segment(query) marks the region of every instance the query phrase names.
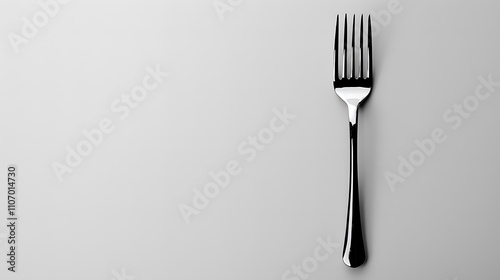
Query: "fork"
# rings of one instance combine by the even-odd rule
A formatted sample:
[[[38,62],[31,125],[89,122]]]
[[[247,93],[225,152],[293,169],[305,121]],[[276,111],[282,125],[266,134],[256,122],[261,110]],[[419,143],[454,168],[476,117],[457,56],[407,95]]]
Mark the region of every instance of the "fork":
[[[359,201],[357,158],[357,118],[359,105],[367,98],[371,91],[373,83],[372,66],[372,40],[371,19],[368,15],[367,53],[365,62],[363,23],[364,16],[362,14],[359,29],[359,43],[356,47],[356,17],[354,14],[352,20],[353,24],[352,31],[351,56],[348,55],[348,17],[346,13],[344,20],[344,25],[342,59],[342,66],[339,70],[339,16],[337,14],[334,47],[334,90],[339,97],[347,104],[349,120],[350,140],[350,161],[349,194],[346,228],[342,258],[344,263],[350,267],[357,267],[365,263],[367,258],[364,244]]]

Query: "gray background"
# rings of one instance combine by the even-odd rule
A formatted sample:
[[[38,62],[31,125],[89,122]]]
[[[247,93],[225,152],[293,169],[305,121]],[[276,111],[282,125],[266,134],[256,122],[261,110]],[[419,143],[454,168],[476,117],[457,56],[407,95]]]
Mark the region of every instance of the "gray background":
[[[352,270],[343,265],[339,246],[309,274],[308,279],[495,279],[500,273],[497,263],[500,230],[497,214],[500,210],[498,181],[500,88],[480,104],[456,130],[442,115],[474,94],[480,76],[500,81],[500,25],[498,1],[400,1],[396,14],[389,1],[221,1],[232,7],[219,18],[212,1],[174,1],[74,0],[60,7],[60,11],[16,52],[9,41],[9,32],[21,33],[23,20],[42,10],[36,1],[0,1],[0,167],[0,219],[6,221],[6,166],[13,163],[19,166],[19,273],[12,275],[1,262],[1,279],[133,279],[294,279],[285,272],[313,256],[318,238],[343,243],[347,199],[348,139],[346,107],[332,90],[332,48],[335,17],[337,13],[377,14],[378,32],[374,39],[376,86],[360,114],[360,169],[364,222],[369,261],[363,268]],[[212,181],[207,173],[222,170],[231,159],[240,163],[242,171],[187,225],[179,210],[180,204],[192,205],[193,191]],[[104,117],[112,120],[116,129],[60,182],[52,169],[53,162],[65,162],[66,146],[74,147],[85,138],[80,131],[94,129]],[[146,67],[158,65],[171,75],[122,121],[109,107],[122,94],[128,94],[147,74]],[[418,148],[413,141],[429,138],[435,128],[441,128],[448,138],[406,179],[391,189],[384,175],[388,171],[398,175],[399,155],[406,159]],[[269,125],[274,109],[284,109],[296,116],[250,163],[237,150],[239,145]],[[6,226],[0,227],[1,261],[6,253]]]

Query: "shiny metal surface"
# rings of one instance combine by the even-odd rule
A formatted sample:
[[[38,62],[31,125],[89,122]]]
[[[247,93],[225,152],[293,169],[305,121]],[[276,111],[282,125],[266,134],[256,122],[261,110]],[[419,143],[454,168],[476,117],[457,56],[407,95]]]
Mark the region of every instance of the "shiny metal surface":
[[[365,35],[363,31],[364,23],[364,18],[362,14],[358,32],[356,32],[356,19],[355,14],[352,19],[351,54],[349,56],[348,45],[348,17],[346,13],[344,20],[344,24],[342,56],[342,64],[339,69],[339,17],[337,14],[334,48],[334,89],[337,95],[347,104],[349,121],[350,141],[350,166],[348,207],[345,237],[342,257],[345,264],[350,267],[357,267],[365,263],[367,258],[363,236],[359,199],[358,180],[357,157],[357,114],[360,104],[367,98],[371,91],[373,82],[372,67],[372,38],[371,17],[368,15],[368,34]],[[364,37],[367,36],[367,47],[364,46]],[[358,44],[356,39],[359,38]],[[367,51],[365,54],[365,47]]]

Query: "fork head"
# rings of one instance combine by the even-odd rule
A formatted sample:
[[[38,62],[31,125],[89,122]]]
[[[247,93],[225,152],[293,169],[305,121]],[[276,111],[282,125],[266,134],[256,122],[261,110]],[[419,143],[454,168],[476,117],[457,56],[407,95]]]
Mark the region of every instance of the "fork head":
[[[357,40],[356,33],[356,15],[352,16],[352,26],[351,47],[348,46],[348,17],[346,13],[344,18],[343,47],[341,51],[339,47],[339,16],[337,14],[334,47],[334,89],[338,96],[349,105],[357,106],[370,94],[373,83],[372,60],[372,39],[371,16],[368,16],[367,46],[364,45],[364,39],[365,35],[363,31],[364,25],[364,17],[362,14],[359,26],[358,36],[359,40]],[[340,50],[342,53],[342,57],[339,61],[339,54]],[[351,54],[349,57],[348,53],[349,48]],[[338,65],[341,60],[343,65]]]

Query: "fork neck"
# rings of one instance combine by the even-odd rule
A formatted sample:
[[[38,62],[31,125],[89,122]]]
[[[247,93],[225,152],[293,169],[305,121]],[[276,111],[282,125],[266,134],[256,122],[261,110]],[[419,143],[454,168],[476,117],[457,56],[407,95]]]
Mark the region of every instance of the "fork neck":
[[[357,103],[356,105],[348,103],[347,102],[349,118],[349,123],[350,121],[351,126],[355,126],[357,123],[357,115],[358,107]]]

